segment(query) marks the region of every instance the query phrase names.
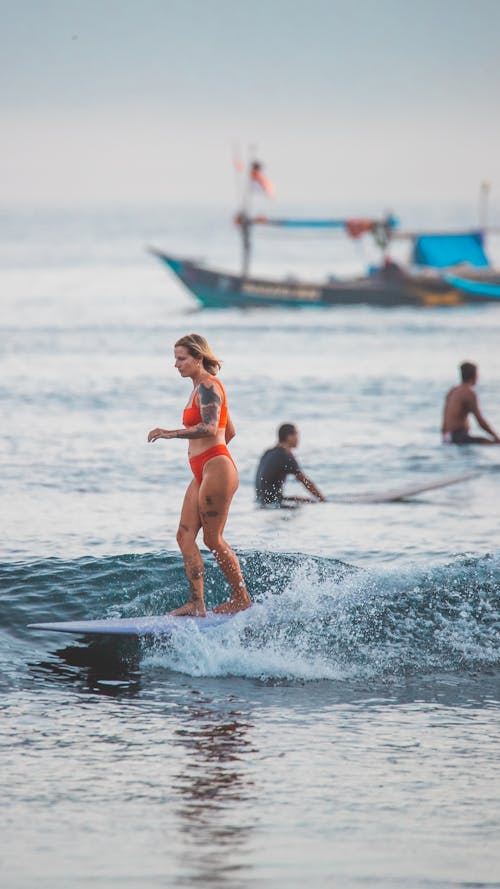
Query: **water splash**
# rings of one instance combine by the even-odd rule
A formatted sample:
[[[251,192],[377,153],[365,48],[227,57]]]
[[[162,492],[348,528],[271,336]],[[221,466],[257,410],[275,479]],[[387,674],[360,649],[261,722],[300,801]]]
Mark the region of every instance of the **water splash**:
[[[498,642],[500,619],[500,554],[476,558],[458,557],[449,563],[427,568],[411,565],[401,568],[360,570],[337,561],[295,553],[287,554],[254,552],[240,555],[255,601],[253,608],[236,616],[230,623],[201,633],[187,621],[185,630],[165,642],[143,645],[142,662],[200,677],[233,675],[251,678],[309,680],[390,677],[493,669],[500,665]],[[70,561],[54,560],[0,566],[0,578],[4,592],[0,613],[0,631],[10,637],[24,638],[30,635],[25,626],[32,621],[125,616],[161,613],[180,603],[185,598],[185,576],[179,554],[156,554]],[[220,573],[208,558],[206,581],[208,607],[222,601],[228,593]]]
[[[345,571],[335,565],[303,558],[296,566],[281,592],[264,594],[250,611],[240,614],[229,624],[202,635],[193,628],[171,640],[168,646],[146,653],[147,661],[198,676],[234,675],[261,678],[286,678],[300,680],[371,678],[492,668],[499,665],[498,631],[500,612],[500,564],[497,556],[478,559],[458,559],[451,564],[426,570],[409,566],[406,570]]]

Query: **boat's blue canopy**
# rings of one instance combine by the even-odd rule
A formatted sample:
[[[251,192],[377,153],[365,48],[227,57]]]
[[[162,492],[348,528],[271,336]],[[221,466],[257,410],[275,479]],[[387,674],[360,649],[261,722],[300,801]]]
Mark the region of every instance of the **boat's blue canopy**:
[[[490,265],[484,250],[484,241],[482,231],[465,233],[422,235],[415,238],[413,249],[412,262],[418,265],[439,268],[451,267],[464,262],[476,267],[486,267]]]

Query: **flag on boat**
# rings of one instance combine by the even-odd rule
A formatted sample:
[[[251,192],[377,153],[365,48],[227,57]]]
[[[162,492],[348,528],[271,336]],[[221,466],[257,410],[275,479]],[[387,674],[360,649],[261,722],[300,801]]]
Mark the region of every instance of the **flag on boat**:
[[[251,182],[266,194],[271,197],[275,195],[275,187],[271,180],[262,173],[262,164],[258,161],[253,161],[250,168],[250,176]]]
[[[354,239],[360,238],[363,235],[374,230],[374,221],[369,219],[349,219],[345,221],[345,228],[349,236]]]

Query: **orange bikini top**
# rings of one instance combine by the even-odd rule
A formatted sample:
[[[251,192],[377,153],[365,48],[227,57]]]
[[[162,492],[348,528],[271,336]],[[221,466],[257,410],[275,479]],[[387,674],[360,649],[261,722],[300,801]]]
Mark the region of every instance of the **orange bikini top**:
[[[202,423],[201,411],[197,403],[198,395],[198,389],[193,396],[192,403],[184,409],[182,421],[185,427],[192,427]],[[220,381],[213,376],[209,376],[208,380],[215,382],[217,388],[221,389],[222,395],[222,401],[220,413],[218,429],[224,429],[227,424],[227,420],[228,412],[226,394],[223,386]]]

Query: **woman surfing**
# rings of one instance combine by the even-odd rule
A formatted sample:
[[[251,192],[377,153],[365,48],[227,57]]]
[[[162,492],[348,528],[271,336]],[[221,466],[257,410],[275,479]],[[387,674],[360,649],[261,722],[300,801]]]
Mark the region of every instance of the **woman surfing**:
[[[205,616],[203,560],[196,541],[199,530],[203,529],[203,541],[213,553],[231,588],[231,598],[215,608],[214,612],[233,613],[250,607],[251,602],[237,557],[222,536],[231,502],[238,485],[238,472],[226,444],[236,435],[229,415],[225,390],[216,375],[221,366],[204,337],[197,334],[189,334],[178,340],[174,346],[175,366],[182,377],[190,377],[193,383],[193,390],[183,414],[183,428],[171,430],[156,428],[148,433],[148,442],[153,442],[160,438],[169,439],[179,438],[189,440],[188,456],[193,477],[186,491],[180,517],[177,539],[183,558],[190,589],[189,600],[183,605],[169,613],[181,616]]]

